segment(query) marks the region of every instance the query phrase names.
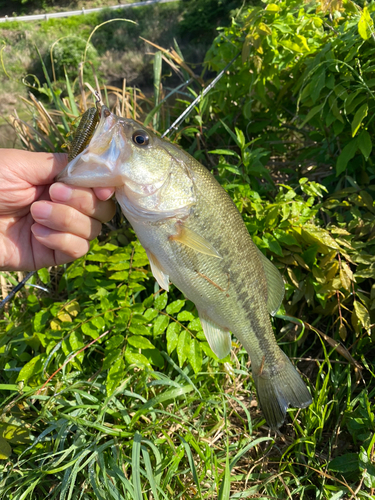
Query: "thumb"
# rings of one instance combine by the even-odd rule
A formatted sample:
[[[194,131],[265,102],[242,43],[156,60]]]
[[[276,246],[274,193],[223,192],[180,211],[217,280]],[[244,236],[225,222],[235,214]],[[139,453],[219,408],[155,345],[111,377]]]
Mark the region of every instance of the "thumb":
[[[35,186],[51,184],[59,172],[61,172],[67,163],[67,155],[63,153],[47,153],[31,152],[13,149],[3,149],[2,152],[3,161],[8,169],[14,172],[17,176],[19,178]]]

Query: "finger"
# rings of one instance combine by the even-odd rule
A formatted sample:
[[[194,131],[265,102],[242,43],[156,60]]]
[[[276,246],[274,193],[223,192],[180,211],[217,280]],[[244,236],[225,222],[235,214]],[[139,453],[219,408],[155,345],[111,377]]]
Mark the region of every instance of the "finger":
[[[37,241],[46,247],[55,251],[55,264],[57,265],[69,262],[78,258],[86,254],[89,249],[89,242],[85,239],[73,234],[56,231],[39,224],[34,224],[31,228],[32,233]]]
[[[115,215],[115,204],[113,200],[102,201],[97,198],[92,189],[86,188],[69,186],[62,183],[54,183],[50,188],[49,194],[52,201],[68,205],[87,215],[103,222],[109,221]]]
[[[85,239],[91,240],[98,236],[101,230],[101,223],[96,219],[88,216],[69,206],[45,201],[38,201],[33,204],[30,209],[33,219],[38,223],[48,228],[65,233],[70,233]]]
[[[61,172],[67,163],[67,155],[63,153],[39,153],[13,149],[2,150],[2,157],[7,169],[11,172],[15,172],[18,177],[33,185],[44,185],[51,184],[59,172]]]

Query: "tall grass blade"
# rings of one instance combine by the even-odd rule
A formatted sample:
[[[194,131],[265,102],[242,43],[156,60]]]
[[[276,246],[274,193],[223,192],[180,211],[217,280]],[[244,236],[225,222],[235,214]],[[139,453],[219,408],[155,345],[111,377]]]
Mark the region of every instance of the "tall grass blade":
[[[157,51],[154,56],[154,104],[156,108],[159,104],[160,100],[161,88],[161,83],[162,61],[162,53],[159,51]],[[153,125],[155,130],[159,130],[160,118],[160,105],[158,109],[153,118]]]
[[[149,481],[154,500],[159,500],[156,481],[154,475],[151,462],[149,453],[147,449],[143,446],[142,445],[141,451],[142,449],[142,454],[145,466],[146,474],[148,481]]]
[[[191,449],[189,445],[182,436],[179,436],[180,439],[184,447],[189,463],[191,471],[192,471],[193,479],[196,485],[199,495],[200,498],[202,498],[200,483],[197,473]]]
[[[274,439],[269,437],[262,437],[257,439],[256,439],[248,444],[248,445],[239,452],[235,456],[230,463],[229,467],[230,471],[234,468],[237,463],[249,450],[255,446],[256,446],[262,442],[269,441],[274,442]]]
[[[71,85],[70,84],[69,78],[64,68],[65,75],[66,85],[69,101],[70,107],[72,112],[75,116],[79,116],[79,111],[76,105],[74,96]]]
[[[225,469],[224,478],[220,486],[219,494],[218,496],[218,500],[229,500],[230,495],[231,479],[230,469],[229,462],[229,450],[227,445],[226,464]]]
[[[62,99],[58,98],[54,90],[50,79],[48,73],[47,69],[45,65],[42,57],[37,47],[35,47],[40,59],[44,75],[46,79],[48,87],[50,89],[53,101],[57,110],[66,111],[64,112],[69,112],[69,111],[61,100]],[[70,130],[69,126],[63,114],[61,118],[64,126],[65,131],[67,134]]]
[[[94,492],[96,500],[107,500],[105,493],[98,483],[97,482],[97,477],[94,471],[95,464],[94,460],[91,465],[89,467],[89,478],[90,484]]]
[[[134,488],[130,481],[125,477],[123,470],[121,470],[116,464],[115,466],[113,461],[112,465],[110,462],[111,469],[114,474],[123,485],[125,489],[129,494],[131,499],[135,498]]]
[[[140,476],[140,459],[141,443],[142,437],[138,432],[134,436],[132,451],[132,477],[134,489],[134,500],[143,500],[142,495],[142,490]]]

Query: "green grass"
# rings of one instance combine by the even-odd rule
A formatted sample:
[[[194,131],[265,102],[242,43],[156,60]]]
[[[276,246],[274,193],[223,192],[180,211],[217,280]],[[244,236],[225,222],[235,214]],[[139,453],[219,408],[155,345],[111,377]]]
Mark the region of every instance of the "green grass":
[[[7,402],[8,432],[14,421],[14,448],[17,458],[2,464],[0,499],[38,498],[69,499],[74,498],[123,499],[164,498],[217,499],[242,498],[291,498],[349,498],[365,476],[363,464],[345,459],[327,468],[335,449],[349,444],[347,433],[355,425],[357,439],[368,458],[373,451],[374,438],[369,439],[375,428],[368,401],[375,396],[375,388],[367,395],[363,388],[355,398],[349,394],[348,386],[337,395],[337,382],[351,379],[348,365],[337,364],[335,370],[327,353],[312,384],[316,386],[313,406],[297,415],[295,409],[289,412],[288,424],[279,435],[269,434],[252,396],[253,388],[247,373],[246,356],[239,352],[233,379],[206,358],[198,375],[189,366],[177,372],[173,363],[168,362],[164,371],[140,370],[128,365],[122,376],[123,380],[111,396],[107,396],[105,376],[100,372],[83,381],[81,372],[74,369],[61,375],[58,382],[53,381],[38,394],[37,388],[25,388],[19,394],[12,392]],[[363,484],[354,498],[372,498],[371,493]],[[347,478],[334,469],[347,470]]]

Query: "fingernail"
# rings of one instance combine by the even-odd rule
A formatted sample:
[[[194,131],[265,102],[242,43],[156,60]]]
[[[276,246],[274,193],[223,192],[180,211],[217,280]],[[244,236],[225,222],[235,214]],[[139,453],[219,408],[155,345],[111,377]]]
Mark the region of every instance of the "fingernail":
[[[69,186],[65,184],[61,183],[54,183],[50,188],[49,192],[50,196],[53,201],[67,202],[72,197],[73,189]]]
[[[50,235],[52,231],[51,229],[39,224],[35,224],[31,226],[31,230],[33,234],[37,237],[46,237]]]
[[[34,219],[48,219],[52,211],[52,206],[50,203],[44,202],[35,202],[31,207],[31,213]]]
[[[94,191],[97,197],[102,201],[106,201],[110,199],[113,195],[115,191],[115,189],[113,188],[94,188]]]

